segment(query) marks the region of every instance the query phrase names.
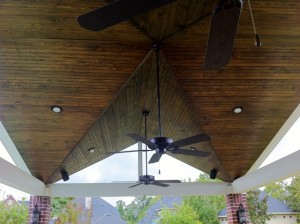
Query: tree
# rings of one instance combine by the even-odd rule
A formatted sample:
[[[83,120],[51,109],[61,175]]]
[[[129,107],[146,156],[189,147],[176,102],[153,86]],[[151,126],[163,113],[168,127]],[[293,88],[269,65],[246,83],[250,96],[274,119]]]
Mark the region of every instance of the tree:
[[[266,193],[274,198],[279,199],[277,200],[285,201],[286,197],[286,184],[283,182],[277,182],[272,184],[271,184],[265,187],[264,192],[266,192]]]
[[[292,180],[290,184],[286,186],[287,193],[286,200],[287,203],[291,208],[292,209],[296,211],[300,211],[300,175],[297,176],[292,178]],[[297,223],[300,223],[300,214],[297,214]]]
[[[174,209],[164,208],[161,211],[159,216],[160,216],[158,223],[163,224],[171,224],[169,223],[176,224],[203,224],[199,221],[199,217],[198,214],[194,211],[192,207],[185,203],[181,204],[183,205],[175,205]]]
[[[132,224],[136,223],[144,217],[145,213],[146,210],[154,203],[160,198],[158,197],[154,197],[156,198],[151,197],[141,196],[137,196],[131,203],[126,206],[125,202],[121,200],[117,201],[117,203],[116,207],[118,210],[122,218],[130,224]]]
[[[261,201],[259,198],[260,191],[258,190],[254,191],[249,191],[247,194],[247,201],[249,216],[252,224],[264,224],[267,222],[266,221],[270,220],[271,216],[272,215],[267,214],[267,194]]]
[[[57,218],[58,221],[56,222],[60,223],[64,223],[68,221],[69,219],[67,212],[68,208],[67,207],[71,200],[75,199],[71,197],[53,197],[51,200],[51,217]]]
[[[218,212],[223,209],[226,205],[225,198],[223,195],[214,195],[210,196],[189,196],[184,198],[184,203],[185,203],[191,207],[196,212],[199,217],[199,219],[202,223],[217,224],[219,223],[217,216]],[[220,181],[216,179],[214,180],[210,179],[209,175],[205,174],[200,174],[198,181],[201,182],[218,182]]]
[[[8,206],[6,205],[2,202],[0,202],[0,223],[10,224],[23,223],[27,223],[28,213],[28,206],[24,204],[18,205],[19,204],[15,204]]]
[[[51,217],[57,218],[58,219],[54,222],[57,224],[68,224],[70,223],[75,224],[79,223],[82,224],[86,223],[90,223],[89,221],[91,217],[91,209],[88,209],[85,214],[84,211],[81,205],[77,203],[72,202],[74,198],[70,197],[53,197],[51,201],[51,209],[52,207],[51,213]]]

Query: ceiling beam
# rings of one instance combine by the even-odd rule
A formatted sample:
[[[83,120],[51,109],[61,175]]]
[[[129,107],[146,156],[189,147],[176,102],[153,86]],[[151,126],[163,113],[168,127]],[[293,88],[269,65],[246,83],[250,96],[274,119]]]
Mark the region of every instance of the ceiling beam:
[[[290,155],[268,165],[242,177],[237,179],[232,183],[220,182],[222,183],[178,183],[170,184],[170,186],[165,188],[151,185],[143,185],[133,188],[127,188],[137,182],[127,183],[106,183],[76,184],[70,183],[52,184],[47,186],[48,190],[47,191],[48,196],[64,196],[66,197],[71,196],[75,197],[80,196],[118,197],[121,196],[132,196],[147,195],[151,196],[158,195],[220,195],[242,193],[265,186],[274,182],[283,180],[296,175],[300,173],[300,150]]]
[[[263,152],[249,170],[248,173],[248,174],[252,172],[257,170],[267,158],[276,147],[282,139],[287,133],[291,128],[300,116],[300,104],[299,104],[287,120],[274,137]]]
[[[191,182],[183,183],[173,183],[168,187],[163,187],[152,185],[142,185],[132,188],[127,188],[137,183],[135,181],[131,183],[88,183],[78,184],[80,183],[72,184],[74,183],[66,184],[53,184],[48,186],[48,196],[55,197],[62,197],[60,196],[69,197],[91,196],[94,197],[96,196],[101,197],[110,197],[133,196],[140,196],[147,195],[145,196],[164,195],[168,196],[181,195],[181,196],[188,195],[224,195],[228,193],[228,183],[223,182],[219,183],[195,183]]]
[[[0,177],[0,182],[6,185],[22,191],[28,193],[32,195],[44,195],[45,186],[43,182],[36,178],[32,176],[26,172],[1,158],[0,159],[0,167],[2,171]]]
[[[31,173],[24,161],[16,147],[10,137],[6,130],[1,121],[0,122],[0,139],[3,145],[12,159],[16,166],[18,167],[29,174],[31,174]]]
[[[257,189],[277,181],[281,181],[286,179],[300,174],[300,151],[297,151],[285,157],[246,175],[235,180],[232,184],[232,191],[235,193],[241,193],[246,192],[250,190]]]
[[[148,196],[161,195],[223,195],[233,193],[242,193],[250,190],[259,188],[271,183],[282,180],[300,174],[300,150],[292,154],[242,177],[237,179],[232,183],[221,182],[219,183],[194,183],[187,182],[170,184],[170,187],[162,187],[151,185],[142,185],[132,188],[127,188],[137,182],[119,183],[58,183],[45,186],[43,182],[32,176],[1,158],[0,159],[0,165],[1,169],[6,171],[2,172],[0,178],[0,182],[17,189],[33,195],[42,195],[54,197],[58,196],[66,197],[71,196],[75,197],[82,196],[88,196],[111,197],[129,196],[150,195]]]

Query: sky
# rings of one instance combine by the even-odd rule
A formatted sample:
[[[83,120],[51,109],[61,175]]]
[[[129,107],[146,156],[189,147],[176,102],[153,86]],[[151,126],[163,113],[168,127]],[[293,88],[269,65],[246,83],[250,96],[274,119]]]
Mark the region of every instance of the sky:
[[[70,180],[66,183],[102,183],[124,181],[138,181],[138,154],[135,152],[129,153],[115,154],[81,171],[70,176]],[[148,174],[154,175],[156,180],[163,179],[196,180],[202,172],[182,162],[167,155],[163,155],[159,163],[151,164],[148,165]],[[298,119],[281,141],[265,161],[261,167],[266,165],[292,153],[300,149],[300,141],[299,137],[300,127],[300,117]],[[17,190],[4,185],[0,183],[0,200],[10,194],[13,194],[17,199],[21,199],[23,197],[29,198],[29,195]],[[104,199],[114,206],[117,200],[123,200],[127,204],[131,202],[133,198],[131,197],[105,197]],[[0,141],[0,156],[12,163],[13,162]],[[124,150],[132,150],[137,149],[137,144],[136,144]],[[154,152],[148,152],[148,160],[153,153]],[[145,166],[145,162],[143,162],[143,168]]]

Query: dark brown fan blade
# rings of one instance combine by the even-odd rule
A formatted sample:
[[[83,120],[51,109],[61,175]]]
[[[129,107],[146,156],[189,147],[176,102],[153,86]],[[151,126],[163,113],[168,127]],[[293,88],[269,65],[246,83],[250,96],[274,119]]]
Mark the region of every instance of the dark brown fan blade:
[[[164,183],[181,183],[181,181],[179,180],[156,180],[157,182]]]
[[[209,152],[201,151],[194,150],[184,149],[175,149],[171,151],[174,154],[186,155],[191,156],[202,157],[206,157],[210,155],[210,153]]]
[[[114,2],[103,7],[99,8],[77,17],[77,20],[81,27],[93,31],[99,31],[111,26],[130,19],[141,14],[157,8],[166,4],[173,2],[175,0],[121,0]]]
[[[132,188],[143,184],[144,183],[138,183],[136,184],[128,187],[128,188]]]
[[[204,69],[218,69],[228,64],[231,58],[232,54],[233,46],[240,15],[242,7],[242,0],[221,0],[219,4],[215,8],[212,17],[211,24],[208,41],[206,52],[206,58],[205,60]]]
[[[151,163],[155,163],[159,161],[162,155],[162,153],[159,153],[155,152],[157,153],[153,154],[148,163],[151,164]]]
[[[170,186],[170,185],[163,183],[162,183],[159,181],[154,181],[154,182],[150,184],[162,187],[166,187]]]
[[[155,150],[157,147],[157,145],[148,140],[144,138],[139,135],[132,133],[127,133],[126,135],[136,140],[137,141],[141,142],[147,145],[150,149]]]
[[[106,153],[103,154],[111,154],[124,153],[139,152],[145,152],[154,151],[152,150],[131,150],[127,151],[117,151]]]
[[[180,140],[174,142],[168,145],[167,144],[166,150],[170,150],[174,148],[178,148],[180,147],[189,145],[205,141],[209,141],[211,139],[209,135],[205,134],[202,134],[198,135],[190,137]]]

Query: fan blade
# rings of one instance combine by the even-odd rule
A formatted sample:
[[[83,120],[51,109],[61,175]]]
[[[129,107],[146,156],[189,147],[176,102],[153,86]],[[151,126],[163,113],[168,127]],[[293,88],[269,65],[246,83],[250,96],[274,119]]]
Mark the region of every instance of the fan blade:
[[[209,156],[210,154],[210,152],[200,151],[195,150],[183,149],[175,149],[171,151],[174,154],[186,155],[190,156],[205,157]]]
[[[117,151],[106,153],[103,154],[111,154],[124,153],[139,152],[145,152],[154,151],[152,150],[131,150],[127,151]]]
[[[138,183],[136,184],[128,187],[128,188],[132,188],[143,184],[144,183]]]
[[[170,186],[170,185],[163,183],[162,183],[158,181],[154,181],[154,182],[150,184],[162,187],[166,187]]]
[[[243,3],[242,4],[242,0],[221,0],[219,4],[215,8],[212,17],[211,24],[208,41],[206,52],[206,57],[204,67],[204,69],[218,69],[228,64],[231,58],[236,32]]]
[[[77,18],[77,20],[81,27],[93,31],[99,31],[111,26],[130,19],[141,14],[157,8],[166,4],[173,2],[175,0],[120,0],[115,2],[114,2],[105,6],[94,10],[82,15]]]
[[[155,152],[157,153],[153,154],[148,163],[151,164],[151,163],[155,163],[159,161],[162,155],[162,153],[159,153]]]
[[[179,180],[155,180],[161,183],[181,183],[181,181]]]
[[[178,148],[180,147],[189,145],[205,141],[209,141],[211,139],[209,135],[205,134],[202,134],[198,135],[190,137],[180,140],[174,142],[168,145],[167,144],[166,150],[171,150],[173,148]]]
[[[126,135],[132,138],[137,141],[141,142],[147,145],[150,149],[155,150],[157,147],[157,145],[148,140],[144,138],[139,135],[132,133],[127,133]]]

